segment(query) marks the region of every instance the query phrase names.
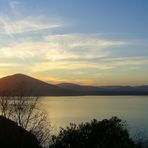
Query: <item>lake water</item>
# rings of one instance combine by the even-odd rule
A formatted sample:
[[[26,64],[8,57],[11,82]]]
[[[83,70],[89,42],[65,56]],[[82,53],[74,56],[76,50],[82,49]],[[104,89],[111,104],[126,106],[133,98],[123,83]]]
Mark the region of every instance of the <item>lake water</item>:
[[[128,125],[128,127],[132,135],[133,135],[138,132],[139,133],[140,132],[144,133],[148,136],[148,96],[77,96],[79,97],[76,96],[72,97],[45,97],[41,98],[41,103],[44,108],[48,113],[52,124],[56,125],[56,127],[64,127],[70,123],[70,122],[75,123],[79,123],[89,121],[95,118],[96,119],[101,120],[107,118],[111,118],[112,116],[116,116],[122,119],[127,121]]]

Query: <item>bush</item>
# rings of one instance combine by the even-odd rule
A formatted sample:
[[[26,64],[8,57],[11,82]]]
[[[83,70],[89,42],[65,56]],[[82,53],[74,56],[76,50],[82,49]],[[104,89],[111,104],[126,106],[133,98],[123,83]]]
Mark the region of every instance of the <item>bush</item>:
[[[133,141],[130,137],[127,128],[126,122],[124,122],[118,118],[116,117],[112,117],[112,118],[108,120],[106,119],[101,121],[93,120],[89,123],[82,123],[77,126],[76,124],[70,124],[70,126],[66,127],[66,129],[61,128],[61,129],[58,136],[53,136],[52,141],[52,145],[51,143],[50,148],[135,148],[136,146]]]

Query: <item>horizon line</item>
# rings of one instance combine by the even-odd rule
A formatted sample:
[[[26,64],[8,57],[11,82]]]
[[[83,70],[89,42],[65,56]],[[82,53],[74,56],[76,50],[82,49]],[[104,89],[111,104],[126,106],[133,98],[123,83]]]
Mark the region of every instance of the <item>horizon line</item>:
[[[33,76],[27,75],[29,74],[19,73],[16,73],[12,74],[6,75],[2,77],[0,77],[0,79],[1,79],[12,76],[19,75],[25,76],[35,79],[42,81],[46,83],[55,85],[62,84],[70,84],[83,86],[87,86],[100,87],[133,87],[144,86],[148,86],[148,84],[144,84],[134,85],[122,85],[124,84],[116,85],[95,85],[91,84],[93,85],[89,84],[83,84],[79,83],[67,82],[66,81],[64,82],[54,83],[43,80],[39,78],[37,78]]]

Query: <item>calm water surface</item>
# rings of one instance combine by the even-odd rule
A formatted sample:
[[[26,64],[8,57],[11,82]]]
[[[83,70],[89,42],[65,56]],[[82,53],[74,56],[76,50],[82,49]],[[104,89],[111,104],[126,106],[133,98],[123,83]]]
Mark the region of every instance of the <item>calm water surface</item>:
[[[128,125],[129,128],[132,134],[134,134],[138,132],[146,133],[148,136],[148,96],[81,96],[75,97],[42,97],[41,100],[42,105],[45,110],[48,111],[49,116],[52,123],[58,127],[64,127],[70,123],[70,122],[75,123],[77,123],[89,121],[95,118],[99,120],[112,117],[112,116],[116,116],[122,119],[127,121]]]

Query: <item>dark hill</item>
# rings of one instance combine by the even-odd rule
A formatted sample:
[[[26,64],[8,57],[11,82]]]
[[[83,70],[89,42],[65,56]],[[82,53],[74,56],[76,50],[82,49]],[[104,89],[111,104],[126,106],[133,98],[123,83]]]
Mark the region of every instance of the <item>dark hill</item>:
[[[2,116],[0,116],[0,148],[41,148],[41,146],[40,146],[38,141],[35,136],[24,129],[18,126],[17,123],[14,122]]]
[[[16,74],[14,75],[8,76],[0,79],[0,92],[2,93],[6,91],[13,92],[19,91],[23,89],[24,94],[27,95],[32,95],[47,96],[51,95],[55,96],[64,95],[74,95],[75,93],[74,91],[68,90],[64,88],[59,87],[55,85],[49,84],[45,82],[39,80],[22,74]]]

